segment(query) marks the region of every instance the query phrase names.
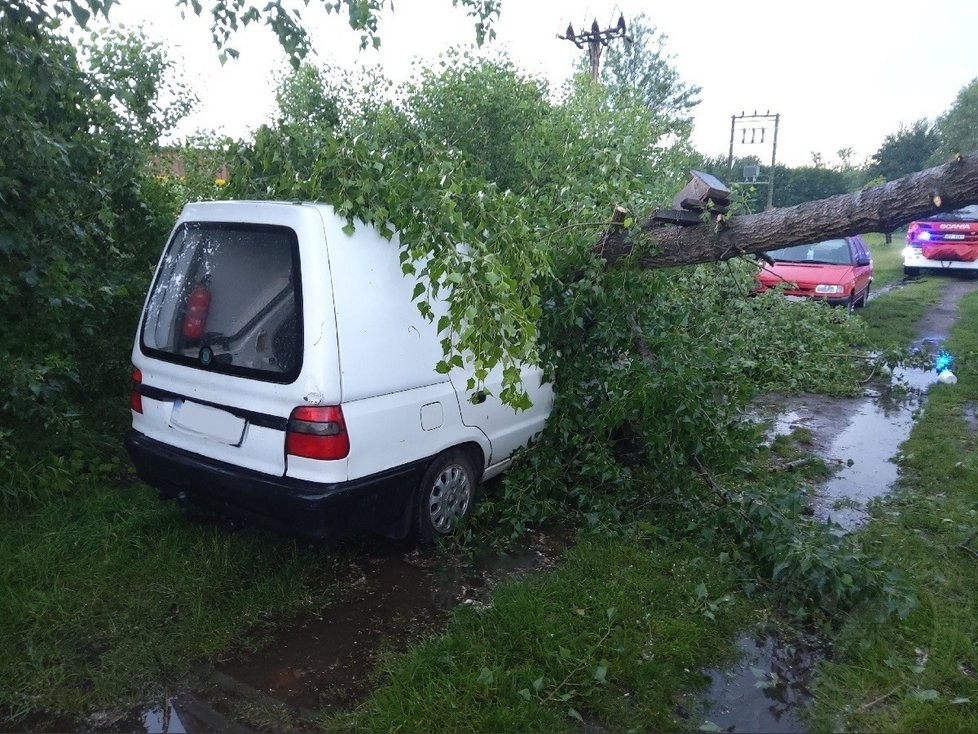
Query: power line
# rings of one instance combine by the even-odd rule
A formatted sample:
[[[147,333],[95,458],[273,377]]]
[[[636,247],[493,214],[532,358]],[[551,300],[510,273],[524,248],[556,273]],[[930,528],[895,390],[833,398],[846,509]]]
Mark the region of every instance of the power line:
[[[623,15],[620,16],[616,26],[601,30],[595,18],[592,23],[590,30],[576,33],[570,22],[564,35],[557,35],[558,39],[571,41],[580,49],[587,47],[589,51],[591,75],[592,81],[598,82],[600,73],[600,58],[603,48],[609,45],[609,41],[622,38],[631,43],[632,39],[626,32],[626,25]]]

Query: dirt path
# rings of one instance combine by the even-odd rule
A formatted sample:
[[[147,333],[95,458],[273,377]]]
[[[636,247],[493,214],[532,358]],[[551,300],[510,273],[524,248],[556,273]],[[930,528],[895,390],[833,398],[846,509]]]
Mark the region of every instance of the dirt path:
[[[917,338],[918,344],[939,344],[947,339],[951,328],[957,320],[958,306],[964,296],[978,289],[978,280],[955,280],[949,282],[943,292],[941,301],[926,312],[917,325]]]

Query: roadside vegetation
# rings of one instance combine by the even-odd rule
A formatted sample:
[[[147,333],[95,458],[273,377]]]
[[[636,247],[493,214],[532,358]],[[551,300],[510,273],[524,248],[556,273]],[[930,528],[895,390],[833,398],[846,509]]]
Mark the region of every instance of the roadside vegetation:
[[[815,693],[814,731],[919,731],[970,732],[978,730],[978,512],[978,402],[978,372],[975,367],[978,344],[974,323],[978,316],[978,296],[972,294],[960,303],[960,318],[946,347],[957,359],[953,369],[959,380],[956,385],[935,384],[928,392],[927,406],[900,453],[901,480],[896,491],[872,506],[872,522],[860,532],[863,544],[882,560],[899,563],[906,573],[910,591],[921,603],[908,617],[878,624],[879,609],[871,604],[842,617],[831,660],[822,664]],[[890,341],[903,335],[884,320],[878,326],[881,339]],[[902,300],[924,301],[910,286]],[[899,301],[900,291],[888,295],[881,305]],[[942,279],[931,279],[938,286]]]
[[[869,371],[864,360],[837,356],[873,348],[864,326],[891,312],[871,300],[863,319],[811,303],[789,304],[774,293],[751,297],[755,264],[745,260],[652,272],[629,260],[609,269],[593,247],[616,204],[634,216],[671,197],[705,159],[689,145],[691,94],[660,55],[635,55],[629,78],[671,79],[665,112],[651,98],[577,79],[558,95],[508,61],[453,53],[394,95],[374,73],[352,78],[307,65],[282,80],[279,116],[248,140],[196,139],[181,149],[161,149],[160,139],[192,104],[162,48],[137,35],[109,34],[78,51],[60,35],[58,14],[83,16],[90,3],[22,2],[0,8],[0,106],[8,131],[0,140],[4,205],[0,210],[0,298],[7,326],[0,334],[0,502],[0,724],[4,729],[112,726],[129,708],[179,684],[194,665],[260,640],[262,631],[327,604],[346,591],[343,554],[274,537],[193,524],[134,480],[120,449],[126,425],[131,340],[149,277],[173,217],[187,200],[237,197],[318,199],[332,202],[342,215],[400,229],[406,272],[455,289],[450,312],[439,326],[452,336],[441,372],[471,349],[481,370],[500,363],[510,371],[504,399],[518,406],[524,398],[511,368],[522,359],[541,360],[558,386],[558,401],[545,436],[486,497],[451,552],[517,539],[528,529],[557,523],[581,533],[557,572],[501,587],[489,608],[460,610],[445,634],[385,663],[376,694],[352,714],[322,720],[327,729],[563,729],[594,721],[613,728],[681,728],[689,726],[672,697],[703,682],[698,669],[725,656],[738,627],[771,615],[822,628],[836,615],[867,605],[886,620],[910,619],[916,593],[900,584],[902,559],[805,518],[802,474],[767,471],[785,458],[762,444],[758,427],[743,418],[752,398],[764,391],[854,393]],[[857,189],[866,177],[851,169],[841,181]],[[185,164],[186,176],[172,176],[174,156]],[[232,171],[228,181],[214,181],[224,164]],[[907,295],[907,320],[919,303]]]

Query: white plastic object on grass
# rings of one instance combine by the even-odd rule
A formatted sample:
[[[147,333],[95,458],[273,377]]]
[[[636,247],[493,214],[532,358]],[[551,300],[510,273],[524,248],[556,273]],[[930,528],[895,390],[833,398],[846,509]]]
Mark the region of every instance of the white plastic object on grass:
[[[955,374],[949,370],[945,369],[938,376],[938,380],[942,383],[951,385],[956,384],[957,378]]]

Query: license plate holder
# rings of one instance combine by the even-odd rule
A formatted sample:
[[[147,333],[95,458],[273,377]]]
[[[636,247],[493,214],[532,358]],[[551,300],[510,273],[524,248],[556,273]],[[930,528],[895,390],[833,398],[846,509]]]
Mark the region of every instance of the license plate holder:
[[[246,425],[246,420],[225,410],[186,400],[178,400],[174,403],[169,422],[171,428],[220,443],[233,446],[241,445]]]

